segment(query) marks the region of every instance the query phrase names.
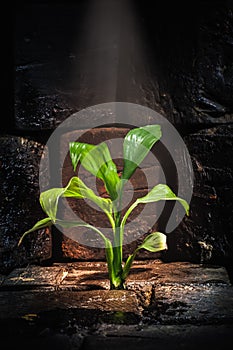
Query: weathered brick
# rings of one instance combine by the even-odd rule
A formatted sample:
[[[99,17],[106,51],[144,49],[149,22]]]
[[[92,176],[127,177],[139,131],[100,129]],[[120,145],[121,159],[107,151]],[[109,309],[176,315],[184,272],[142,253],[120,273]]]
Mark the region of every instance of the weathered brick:
[[[169,249],[165,254],[167,258],[170,257],[185,260],[201,262],[211,262],[226,265],[230,264],[232,270],[232,249],[233,245],[232,232],[233,228],[232,223],[232,217],[233,207],[232,202],[233,164],[231,155],[233,145],[232,126],[223,125],[217,127],[203,130],[185,137],[185,141],[193,161],[194,177],[194,183],[193,196],[190,205],[190,216],[185,218],[177,229],[169,235]]]
[[[23,233],[34,225],[36,221],[43,218],[44,214],[39,203],[39,163],[44,149],[43,145],[28,139],[22,137],[12,136],[2,136],[0,139],[0,180],[1,184],[0,195],[1,200],[0,215],[1,234],[0,237],[0,250],[1,258],[0,269],[3,273],[16,266],[47,259],[51,256],[51,237],[48,229],[43,229],[26,237],[21,246],[17,246],[19,239]],[[45,173],[43,182],[48,182],[48,174]]]

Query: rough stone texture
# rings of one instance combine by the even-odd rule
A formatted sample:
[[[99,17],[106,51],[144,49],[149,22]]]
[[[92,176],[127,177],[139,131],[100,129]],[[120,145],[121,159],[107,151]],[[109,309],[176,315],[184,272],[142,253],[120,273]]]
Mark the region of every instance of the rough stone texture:
[[[145,88],[142,94],[142,104],[146,104],[156,110],[158,104],[168,119],[176,125],[182,125],[183,129],[191,127],[209,124],[227,123],[232,121],[233,104],[232,99],[233,92],[232,75],[232,61],[233,49],[232,45],[233,29],[232,21],[233,11],[233,1],[194,1],[188,4],[180,3],[169,4],[165,1],[156,5],[153,12],[145,3],[138,2],[137,6],[141,14],[142,24],[146,22],[145,36],[147,53],[147,58],[151,52],[150,66],[154,65],[156,69],[152,70],[150,75],[158,84],[157,95],[151,83],[151,89],[145,83]],[[154,21],[154,13],[160,13]],[[147,90],[152,90],[146,96],[146,94]]]
[[[23,265],[32,262],[40,261],[47,259],[51,256],[51,238],[48,229],[43,229],[36,233],[31,233],[30,239],[25,238],[21,246],[17,247],[19,239],[23,233],[34,225],[36,221],[44,217],[43,211],[40,207],[38,200],[39,195],[38,172],[38,167],[43,151],[43,145],[25,138],[13,136],[2,136],[0,139],[0,180],[1,184],[0,197],[1,202],[0,213],[0,224],[1,228],[0,243],[0,271],[4,273],[17,266]],[[43,181],[49,181],[46,173]]]
[[[232,232],[233,228],[231,219],[233,210],[232,200],[233,164],[231,155],[233,144],[233,129],[231,125],[223,125],[212,128],[203,130],[199,132],[185,137],[185,141],[189,150],[193,162],[194,174],[194,186],[193,195],[190,206],[190,216],[185,218],[177,230],[169,235],[168,241],[169,249],[164,256],[168,259],[172,257],[177,259],[209,263],[215,262],[228,266],[232,270],[232,253],[233,243]]]
[[[135,292],[131,291],[120,291],[98,290],[99,291],[69,291],[69,294],[65,291],[41,292],[39,291],[29,292],[25,291],[11,292],[10,296],[11,300],[11,310],[9,310],[9,301],[7,295],[8,292],[1,292],[1,319],[6,317],[10,319],[19,318],[30,313],[35,315],[40,313],[53,311],[57,309],[65,310],[73,308],[76,309],[85,309],[110,312],[109,311],[117,312],[117,311],[139,314],[140,312]]]
[[[16,268],[9,274],[3,277],[1,284],[1,290],[13,290],[30,288],[36,290],[42,288],[53,290],[77,290],[104,289],[109,289],[109,285],[107,269],[107,264],[104,262],[96,262],[91,262],[54,263],[51,267],[29,266],[26,268]],[[143,261],[135,261],[131,269],[131,271],[127,279],[127,285],[132,290],[135,285],[148,285],[181,284],[207,284],[216,282],[221,284],[230,285],[229,277],[224,267],[211,265],[193,264],[186,262],[175,262],[165,263],[158,259],[154,260],[150,259]]]
[[[153,12],[150,3],[137,1],[133,5],[128,2],[102,0],[88,12],[85,2],[62,4],[35,4],[19,7],[16,18],[16,125],[18,129],[52,129],[72,113],[90,105],[114,100],[138,103],[160,111],[174,124],[213,124],[232,121],[232,96],[233,92],[232,77],[232,1],[194,1],[190,4],[169,4],[169,13],[167,9],[167,1],[157,4]],[[90,25],[94,30],[99,27],[99,31],[90,33]],[[51,16],[53,16],[55,25],[51,25]],[[154,20],[154,13],[160,14]]]
[[[63,280],[67,275],[68,273],[66,268],[61,266],[52,267],[48,267],[30,266],[23,268],[19,268],[15,269],[8,275],[4,279],[1,284],[1,288],[9,290],[26,289],[33,289],[41,287],[50,288],[55,289],[61,284]]]
[[[179,323],[199,321],[202,317],[204,322],[203,307],[205,308],[205,320],[215,319],[219,320],[227,315],[228,319],[232,318],[230,305],[232,296],[232,290],[227,272],[222,266],[208,266],[197,264],[175,262],[165,264],[159,260],[135,261],[127,281],[128,294],[117,294],[113,291],[112,299],[107,304],[104,300],[110,296],[108,276],[106,263],[98,262],[57,263],[49,267],[30,266],[16,269],[3,278],[0,286],[2,318],[6,317],[6,311],[9,307],[7,300],[11,300],[11,308],[7,314],[9,318],[19,317],[29,312],[34,314],[59,308],[65,309],[68,307],[98,309],[105,311],[123,311],[141,314],[147,322],[164,323],[175,323],[176,313],[180,313],[179,318]],[[19,300],[24,298],[22,305],[17,308],[13,305],[20,304]],[[125,303],[118,305],[114,301],[118,299]],[[216,304],[214,309],[211,308],[212,302]],[[202,301],[198,300],[202,294]]]
[[[12,273],[5,277],[0,289],[0,322],[2,333],[1,343],[4,348],[12,350],[15,346],[15,341],[24,348],[47,349],[51,348],[73,350],[93,349],[97,347],[119,349],[119,344],[122,349],[139,348],[153,349],[156,342],[156,348],[161,349],[165,347],[169,349],[196,349],[197,344],[200,349],[218,344],[223,349],[229,349],[228,343],[232,341],[233,313],[233,291],[228,276],[224,267],[185,263],[164,263],[158,260],[134,263],[128,283],[128,290],[122,291],[111,291],[106,281],[106,264],[97,262],[57,263],[49,267],[30,266],[25,269],[15,269]]]
[[[71,114],[83,108],[94,104],[112,101],[127,101],[144,105],[160,112],[169,119],[185,138],[193,160],[195,175],[195,188],[190,218],[185,219],[177,231],[169,236],[169,250],[163,258],[225,264],[232,271],[232,174],[232,147],[231,128],[219,125],[232,123],[233,107],[232,59],[233,55],[232,0],[198,0],[185,3],[164,1],[153,3],[153,9],[150,1],[114,1],[106,0],[91,2],[81,0],[54,4],[18,4],[14,18],[15,30],[15,115],[7,133],[31,131],[52,130]],[[221,277],[205,277],[203,283],[195,281],[195,276],[191,273],[194,282],[182,283],[185,273],[178,284],[161,279],[158,285],[159,275],[153,269],[148,272],[152,282],[147,291],[149,304],[142,320],[127,315],[127,320],[134,328],[123,330],[120,326],[124,318],[87,309],[80,310],[66,308],[52,312],[43,312],[38,315],[31,313],[30,306],[24,318],[7,320],[8,308],[0,327],[5,337],[1,339],[2,348],[15,348],[15,341],[25,349],[55,349],[69,350],[102,348],[107,349],[202,349],[218,347],[225,350],[232,341],[232,286],[222,282]],[[69,288],[96,288],[90,284],[94,273],[97,278],[96,284],[106,289],[105,278],[96,270],[85,277],[80,271],[84,286],[76,278],[75,267],[63,280],[61,286]],[[23,215],[4,237],[4,248],[18,234],[24,230],[22,219],[28,213],[19,208]],[[24,262],[29,251],[27,247],[21,261],[15,259],[11,251],[4,255],[4,268]],[[138,283],[129,280],[129,287],[143,285],[137,266],[131,276],[139,279]],[[15,306],[14,295],[2,290],[4,294],[3,303],[7,300]],[[15,207],[4,200],[2,208],[15,215]],[[116,121],[98,112],[102,124]],[[9,171],[2,179],[7,180],[7,189],[12,182]],[[114,331],[105,328],[104,323],[114,323]],[[148,326],[147,321],[166,323]],[[173,277],[178,270],[178,265],[170,272]],[[63,300],[66,306],[70,306],[67,295]],[[51,303],[58,306],[59,301],[51,298]],[[25,222],[25,229],[35,218],[36,209],[32,221]],[[189,264],[186,276],[194,269]],[[171,264],[163,264],[162,269],[169,268]],[[102,329],[95,327],[103,321]],[[38,200],[32,192],[31,200]],[[1,283],[5,282],[5,277],[0,276]],[[23,174],[19,172],[20,181],[24,178]],[[56,249],[62,247],[55,241]],[[70,301],[75,304],[75,297]]]
[[[185,285],[171,284],[165,284],[167,285],[155,287],[155,302],[145,312],[148,322],[155,323],[171,324],[175,323],[179,324],[186,323],[195,323],[208,324],[210,321],[214,323],[216,322],[222,323],[232,321],[233,315],[233,311],[231,307],[229,308],[233,301],[232,292],[232,288],[228,286],[219,286],[208,284],[198,286],[194,284]]]
[[[102,1],[93,5],[90,10],[84,0],[73,3],[49,4],[35,4],[23,5],[18,9],[16,19],[16,76],[15,105],[16,115],[15,120],[17,129],[52,129],[72,113],[90,105],[116,100],[116,96],[119,62],[119,38],[121,9],[116,2]],[[91,26],[97,27],[94,31],[90,31]]]

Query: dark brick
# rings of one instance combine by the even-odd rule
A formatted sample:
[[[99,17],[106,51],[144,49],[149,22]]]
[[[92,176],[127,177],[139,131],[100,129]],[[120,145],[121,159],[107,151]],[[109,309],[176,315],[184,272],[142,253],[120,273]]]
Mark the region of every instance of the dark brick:
[[[43,145],[33,141],[21,137],[11,136],[5,136],[0,138],[0,165],[1,169],[0,176],[1,187],[0,194],[1,205],[0,212],[0,222],[1,230],[0,249],[1,257],[0,270],[4,272],[17,266],[50,258],[51,252],[51,239],[48,229],[43,229],[36,233],[32,233],[29,237],[25,239],[20,247],[17,247],[18,240],[24,232],[33,226],[37,220],[42,219],[44,215],[39,203],[39,185],[38,180],[39,164],[43,151]],[[48,181],[48,174],[45,174],[44,182]]]
[[[189,135],[184,138],[193,161],[194,175],[194,187],[193,196],[190,205],[190,216],[184,218],[178,229],[169,235],[169,249],[166,253],[167,257],[200,262],[208,262],[224,264],[228,264],[228,261],[232,261],[233,255],[232,256],[233,240],[232,235],[233,225],[231,220],[233,211],[232,198],[233,168],[232,157],[233,141],[232,126],[225,125],[200,131],[199,133]]]

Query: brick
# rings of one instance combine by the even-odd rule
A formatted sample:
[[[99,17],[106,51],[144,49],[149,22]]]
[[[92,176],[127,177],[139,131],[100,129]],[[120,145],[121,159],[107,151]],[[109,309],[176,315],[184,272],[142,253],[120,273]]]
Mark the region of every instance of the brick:
[[[0,216],[1,233],[0,244],[0,256],[1,254],[0,270],[4,273],[16,267],[29,263],[48,259],[51,255],[51,238],[49,229],[43,229],[38,232],[32,233],[25,239],[20,247],[17,247],[19,239],[23,233],[30,228],[40,219],[44,218],[44,213],[41,208],[39,202],[39,164],[44,148],[42,144],[22,137],[12,136],[2,136],[0,139],[0,165],[1,169],[0,178],[2,186],[0,192],[1,201]],[[44,185],[48,184],[48,166],[44,176]]]

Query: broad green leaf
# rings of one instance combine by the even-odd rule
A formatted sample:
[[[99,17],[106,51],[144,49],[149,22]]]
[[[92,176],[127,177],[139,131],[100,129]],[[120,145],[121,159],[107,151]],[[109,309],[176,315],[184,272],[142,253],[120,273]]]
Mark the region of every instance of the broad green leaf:
[[[153,232],[146,237],[141,245],[137,248],[138,250],[143,248],[151,252],[156,252],[167,249],[166,238],[167,240],[166,235],[160,232]]]
[[[40,202],[41,206],[45,213],[49,216],[52,221],[55,221],[57,212],[58,203],[59,199],[66,190],[66,188],[53,188],[51,189],[50,189],[41,193],[40,196]]]
[[[38,221],[32,228],[25,232],[24,233],[21,237],[18,243],[18,247],[21,244],[25,236],[30,233],[37,230],[47,227],[52,225],[52,223],[51,219],[48,217]]]
[[[77,177],[73,177],[70,181],[67,188],[65,192],[62,196],[64,197],[83,198],[89,199],[102,209],[103,211],[111,213],[112,209],[112,202],[111,200],[107,198],[103,198],[95,194],[92,189],[91,189],[85,185],[83,181],[79,178]]]
[[[161,127],[158,125],[148,125],[139,128],[135,128],[129,131],[125,137],[123,145],[124,168],[123,169],[122,179],[128,180],[132,175],[136,169],[141,163],[148,153],[152,147],[161,137]]]
[[[145,204],[155,202],[162,200],[175,200],[179,201],[182,206],[183,206],[185,210],[187,215],[189,215],[189,205],[185,200],[181,198],[176,196],[170,188],[170,187],[164,184],[159,184],[154,187],[146,196],[139,198],[129,207],[124,216],[121,223],[121,232],[123,232],[126,221],[131,212],[135,209],[138,204]]]
[[[189,206],[187,202],[183,199],[179,197],[176,196],[174,192],[170,189],[170,187],[164,184],[161,184],[157,185],[145,196],[137,199],[136,201],[138,204],[141,203],[145,203],[156,202],[162,200],[175,200],[179,201],[182,206],[183,206],[185,210],[187,215],[189,214]]]
[[[112,209],[112,204],[110,199],[103,198],[97,195],[89,188],[84,184],[82,180],[77,177],[72,177],[68,184],[65,188],[53,188],[41,193],[40,198],[40,202],[43,209],[50,218],[54,221],[56,220],[58,202],[61,197],[71,197],[81,199],[86,198],[92,201],[102,209],[106,213],[110,214]]]
[[[98,145],[93,145],[85,143],[75,142],[70,142],[70,154],[72,163],[75,170],[79,161],[81,162],[82,166],[92,174],[97,177],[103,180],[106,190],[109,194],[112,200],[117,199],[118,193],[117,188],[120,182],[120,179],[118,175],[116,166],[111,157],[107,144],[103,142]]]
[[[103,240],[104,240],[105,244],[106,244],[107,239],[108,240],[100,230],[93,226],[85,222],[81,221],[66,220],[56,219],[55,224],[58,225],[59,225],[65,228],[82,227],[86,227],[91,229],[98,233]]]

